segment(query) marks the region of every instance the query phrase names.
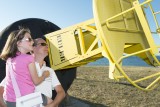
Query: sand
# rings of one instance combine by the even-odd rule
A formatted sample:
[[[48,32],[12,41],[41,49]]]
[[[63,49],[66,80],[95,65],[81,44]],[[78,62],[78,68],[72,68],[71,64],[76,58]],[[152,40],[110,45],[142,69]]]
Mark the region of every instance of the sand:
[[[99,66],[93,67],[87,67],[83,66],[85,67],[78,67],[77,72],[77,76],[68,92],[69,96],[67,102],[68,100],[68,105],[65,107],[159,107],[160,105],[160,87],[158,87],[151,91],[143,91],[137,88],[132,85],[125,79],[120,80],[119,82],[108,78],[108,67],[103,67]],[[124,70],[132,79],[136,79],[140,77],[144,77],[148,75],[153,74],[160,71],[160,68],[156,67],[137,67],[125,66],[127,67],[123,67]],[[148,85],[150,81],[154,80],[149,80],[149,81],[145,81],[141,83],[138,84],[143,87],[144,87]]]

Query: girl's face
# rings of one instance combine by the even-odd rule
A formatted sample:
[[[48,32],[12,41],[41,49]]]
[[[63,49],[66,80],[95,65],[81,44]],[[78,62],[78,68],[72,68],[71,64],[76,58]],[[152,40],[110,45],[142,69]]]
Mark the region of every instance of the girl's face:
[[[22,53],[27,53],[32,51],[33,49],[33,39],[31,37],[30,33],[27,33],[25,34],[23,39],[19,41],[18,46],[19,48],[20,46],[19,51]]]

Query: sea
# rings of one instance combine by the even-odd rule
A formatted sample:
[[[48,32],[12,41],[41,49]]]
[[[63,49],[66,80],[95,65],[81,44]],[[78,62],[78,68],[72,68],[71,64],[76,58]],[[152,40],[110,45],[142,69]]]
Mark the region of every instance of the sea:
[[[136,56],[132,56],[130,57],[125,59],[124,58],[122,62],[123,66],[144,66],[148,67],[152,65],[149,65],[144,61],[140,58]],[[99,59],[93,62],[87,64],[86,66],[108,66],[109,64],[109,62],[107,58],[102,58],[100,59]],[[156,56],[158,60],[160,60],[160,56]]]

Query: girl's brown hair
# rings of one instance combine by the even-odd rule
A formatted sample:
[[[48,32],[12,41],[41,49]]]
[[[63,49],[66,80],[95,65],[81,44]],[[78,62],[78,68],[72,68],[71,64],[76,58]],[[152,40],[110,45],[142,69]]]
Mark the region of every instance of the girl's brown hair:
[[[18,53],[17,42],[23,39],[25,34],[28,33],[30,33],[30,30],[26,28],[22,28],[24,29],[16,30],[10,33],[10,35],[9,35],[5,45],[0,56],[1,59],[6,60],[10,57],[11,58],[16,57],[17,51]]]

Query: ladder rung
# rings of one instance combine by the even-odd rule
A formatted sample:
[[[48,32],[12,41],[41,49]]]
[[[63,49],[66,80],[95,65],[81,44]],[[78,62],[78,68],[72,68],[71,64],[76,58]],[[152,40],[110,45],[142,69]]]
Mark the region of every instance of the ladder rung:
[[[158,27],[157,32],[160,33],[160,28],[159,29]]]

